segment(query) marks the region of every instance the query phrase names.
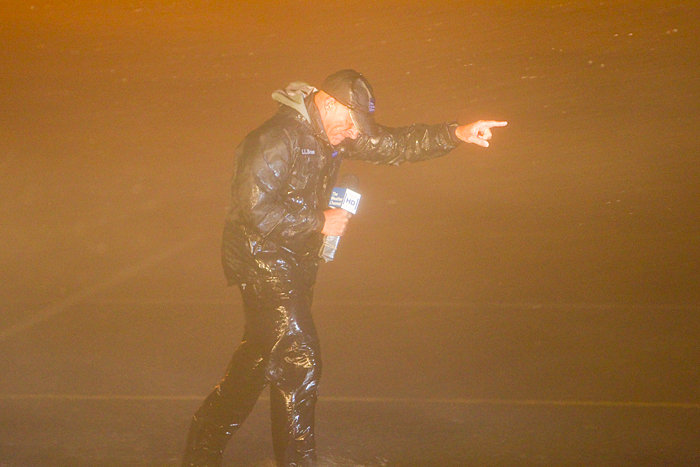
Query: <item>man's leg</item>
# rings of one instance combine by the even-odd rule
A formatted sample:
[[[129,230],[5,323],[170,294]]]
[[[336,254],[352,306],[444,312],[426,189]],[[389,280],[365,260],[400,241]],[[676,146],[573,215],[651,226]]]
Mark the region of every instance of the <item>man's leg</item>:
[[[221,466],[223,452],[228,440],[249,415],[266,383],[265,370],[267,358],[262,358],[259,348],[244,338],[232,358],[225,376],[209,395],[193,417],[189,432],[183,465],[188,466]]]
[[[321,370],[320,353],[317,344],[311,346],[303,345],[289,347],[282,353],[284,362],[280,365],[288,367],[282,371],[283,377],[273,382],[270,387],[271,416],[273,444],[277,463],[281,466],[312,466],[316,459],[314,427],[318,385]]]
[[[248,284],[241,284],[240,288],[242,296],[246,321],[243,340],[235,352],[228,366],[225,376],[209,395],[193,417],[188,436],[183,466],[221,466],[223,452],[227,442],[249,415],[267,382],[267,371],[271,350],[280,337],[276,324],[277,311],[263,305],[270,302],[265,284],[269,282],[262,276]]]
[[[321,370],[321,359],[319,342],[311,313],[311,306],[315,268],[307,270],[297,270],[298,274],[293,276],[288,291],[276,307],[282,318],[284,332],[272,350],[268,368],[268,378],[270,382],[271,414],[273,444],[277,463],[281,466],[303,466],[312,465],[316,459],[314,429],[314,413]]]
[[[241,287],[246,318],[246,328],[244,340],[234,354],[225,377],[205,401],[194,417],[190,431],[184,465],[220,465],[226,442],[250,413],[260,393],[268,381],[273,383],[272,402],[273,442],[278,464],[293,466],[309,465],[315,458],[313,429],[316,394],[321,367],[318,340],[311,316],[311,303],[316,267],[304,269],[295,264],[280,274],[258,274],[255,280]]]

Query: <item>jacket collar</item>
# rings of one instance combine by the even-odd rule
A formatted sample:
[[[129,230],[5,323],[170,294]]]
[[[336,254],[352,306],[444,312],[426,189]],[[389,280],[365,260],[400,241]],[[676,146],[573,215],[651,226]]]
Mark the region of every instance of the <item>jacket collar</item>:
[[[314,101],[314,97],[318,90],[314,87],[302,82],[292,82],[284,89],[277,90],[272,93],[272,99],[278,102],[283,106],[294,110],[298,115],[299,119],[310,125],[316,137],[328,142],[318,109]]]

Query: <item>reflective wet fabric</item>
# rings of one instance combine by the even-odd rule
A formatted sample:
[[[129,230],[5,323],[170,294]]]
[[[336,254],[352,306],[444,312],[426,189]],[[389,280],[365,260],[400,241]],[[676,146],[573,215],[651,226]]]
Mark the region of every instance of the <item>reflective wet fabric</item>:
[[[249,134],[236,149],[236,174],[231,185],[231,208],[227,215],[222,246],[222,263],[229,285],[247,280],[240,273],[265,261],[276,262],[280,254],[292,254],[298,257],[315,256],[319,250],[324,219],[323,213],[343,159],[356,159],[378,164],[398,164],[421,161],[445,155],[459,143],[454,133],[457,123],[445,123],[432,125],[418,124],[397,128],[379,127],[380,135],[373,138],[361,135],[355,140],[345,140],[340,147],[331,147],[325,135],[318,110],[313,101],[313,88],[301,86],[296,85],[288,95],[288,102],[295,102],[294,107],[283,105],[277,114]]]
[[[191,424],[184,461],[187,466],[219,466],[228,440],[246,419],[263,389],[270,384],[272,436],[277,464],[283,466],[312,465],[315,459],[314,412],[321,369],[320,348],[311,315],[312,294],[319,260],[318,254],[328,197],[344,157],[389,164],[423,160],[444,155],[456,146],[455,124],[417,125],[401,128],[381,128],[381,134],[375,138],[361,137],[335,148],[329,144],[313,99],[314,88],[296,82],[289,90],[275,92],[276,99],[283,104],[277,114],[247,136],[236,151],[236,174],[232,183],[232,202],[225,224],[222,248],[222,262],[229,285],[237,284],[241,288],[246,322],[243,339],[232,357],[225,376],[196,412]]]
[[[311,304],[317,264],[293,265],[280,261],[272,271],[264,273],[259,270],[256,281],[240,285],[246,320],[244,336],[230,362],[225,376],[196,413],[192,422],[183,465],[220,465],[223,451],[228,440],[248,416],[264,387],[270,383],[272,437],[276,459],[279,465],[299,466],[312,464],[315,459],[314,412],[321,369],[321,361],[319,343],[311,315]]]

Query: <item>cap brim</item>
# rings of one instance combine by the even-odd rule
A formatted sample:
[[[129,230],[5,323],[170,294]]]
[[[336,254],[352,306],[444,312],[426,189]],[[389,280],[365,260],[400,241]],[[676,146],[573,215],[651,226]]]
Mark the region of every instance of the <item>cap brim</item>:
[[[378,135],[379,131],[378,127],[372,115],[359,111],[350,109],[350,116],[353,122],[360,133],[373,137]]]

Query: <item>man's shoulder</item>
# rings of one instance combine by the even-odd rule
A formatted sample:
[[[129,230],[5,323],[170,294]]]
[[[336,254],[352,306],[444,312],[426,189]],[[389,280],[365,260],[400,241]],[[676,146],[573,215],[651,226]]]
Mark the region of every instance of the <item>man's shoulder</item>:
[[[313,134],[309,125],[307,125],[299,115],[291,109],[283,108],[257,128],[249,133],[245,139],[246,145],[265,146],[296,145],[299,138],[304,136]]]
[[[279,110],[266,121],[256,129],[251,132],[248,136],[265,135],[272,135],[281,136],[285,134],[302,133],[310,132],[311,128],[300,114],[294,110],[286,106],[282,106]]]
[[[250,132],[245,138],[237,151],[237,158],[247,160],[249,164],[256,165],[261,163],[271,166],[276,166],[280,164],[289,164],[296,153],[309,137],[313,137],[312,131],[293,115],[281,108],[277,113],[257,128]]]

